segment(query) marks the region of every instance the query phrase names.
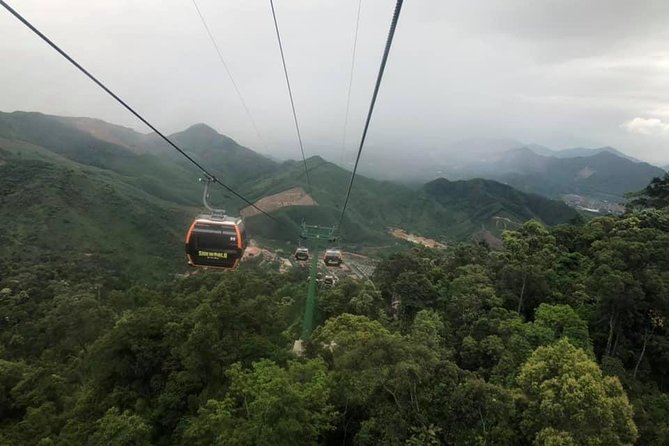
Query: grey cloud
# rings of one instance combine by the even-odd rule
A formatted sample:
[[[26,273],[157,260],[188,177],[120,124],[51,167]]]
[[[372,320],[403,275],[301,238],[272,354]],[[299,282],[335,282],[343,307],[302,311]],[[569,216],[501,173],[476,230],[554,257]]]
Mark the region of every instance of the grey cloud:
[[[669,1],[573,0],[520,1],[408,0],[405,4],[364,157],[367,162],[410,149],[413,156],[442,156],[447,160],[457,140],[473,138],[504,138],[553,147],[613,145],[634,156],[660,164],[669,163],[669,134],[632,132],[623,124],[656,118],[667,123],[667,116],[657,116],[657,110],[669,110],[669,51],[665,50],[669,28]],[[159,126],[169,132],[203,121],[249,146],[284,158],[299,156],[268,3],[263,0],[232,1],[198,0],[262,133],[265,145],[258,140],[199,22],[190,0],[95,1],[71,0],[15,0],[16,7]],[[392,1],[364,0],[345,157],[341,150],[350,59],[357,1],[275,0],[307,154],[321,154],[333,160],[351,160],[358,141],[392,12]],[[2,60],[0,110],[23,109],[58,114],[91,116],[144,130],[132,117],[112,102],[7,14],[0,11],[0,56]]]
[[[662,0],[640,0],[636,1],[622,0],[501,0],[492,2],[486,8],[489,12],[483,22],[492,29],[510,35],[542,52],[546,58],[580,57],[600,54],[603,51],[625,45],[631,41],[642,41],[668,32],[669,3]]]

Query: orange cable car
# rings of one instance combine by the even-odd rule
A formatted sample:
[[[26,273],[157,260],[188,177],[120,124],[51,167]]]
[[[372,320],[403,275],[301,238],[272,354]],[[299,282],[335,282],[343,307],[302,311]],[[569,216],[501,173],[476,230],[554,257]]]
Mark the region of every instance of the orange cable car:
[[[223,268],[229,269],[237,267],[247,246],[246,233],[243,221],[239,218],[227,217],[220,218],[213,215],[201,215],[194,220],[186,236],[186,253],[189,265]]]
[[[209,183],[213,180],[207,178],[203,198],[204,205],[211,213],[203,214],[195,218],[186,235],[185,244],[187,260],[189,265],[197,267],[208,267],[232,269],[237,267],[247,246],[247,240],[245,227],[243,221],[240,217],[232,217],[225,215],[225,211],[212,208],[207,202]]]

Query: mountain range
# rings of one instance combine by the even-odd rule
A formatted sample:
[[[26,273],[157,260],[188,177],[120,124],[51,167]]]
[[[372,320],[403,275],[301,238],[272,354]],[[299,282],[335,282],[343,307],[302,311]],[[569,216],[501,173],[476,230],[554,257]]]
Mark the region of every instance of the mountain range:
[[[201,209],[202,186],[197,180],[202,173],[155,136],[90,118],[66,118],[26,112],[0,113],[0,257],[33,262],[43,256],[61,258],[63,266],[85,263],[94,269],[117,267],[131,274],[173,270],[182,264],[182,238],[190,219]],[[551,225],[577,218],[577,213],[563,203],[523,192],[491,180],[453,181],[439,179],[414,187],[357,176],[341,231],[344,245],[351,248],[398,243],[388,233],[388,227],[398,227],[447,242],[467,238],[481,230],[500,235],[500,219],[518,224],[532,217]],[[253,237],[277,243],[295,243],[302,222],[333,225],[337,223],[350,172],[317,156],[307,159],[312,191],[307,184],[302,161],[276,162],[240,145],[202,123],[169,136],[194,158],[210,169],[221,179],[252,201],[298,186],[310,193],[319,206],[287,206],[272,213],[279,223],[261,215],[249,218],[246,223]],[[211,202],[222,205],[233,215],[246,205],[222,189],[212,190]]]
[[[621,201],[626,193],[640,190],[654,178],[663,175],[662,169],[644,162],[633,161],[626,157],[620,156],[617,151],[606,148],[591,151],[587,156],[560,157],[537,154],[533,149],[525,147],[504,152],[496,157],[470,168],[479,175],[503,182],[524,191],[529,191],[550,197],[558,198],[566,194],[575,194],[600,199],[615,201]],[[583,153],[581,149],[573,153]]]
[[[422,152],[412,151],[410,156],[402,153],[389,154],[384,160],[375,160],[364,165],[362,170],[372,177],[399,180],[412,184],[419,183],[441,176],[453,179],[487,178],[502,182],[527,192],[537,193],[550,198],[561,199],[566,195],[573,194],[597,201],[622,202],[626,193],[640,190],[655,177],[664,175],[663,169],[631,157],[612,147],[604,147],[591,149],[581,148],[554,150],[535,144],[525,145],[513,140],[479,139],[459,142],[439,150]]]
[[[551,149],[540,145],[533,144],[524,146],[537,154],[559,158],[590,157],[602,153],[610,153],[622,158],[624,158],[633,162],[638,163],[642,162],[642,161],[626,154],[612,147],[607,146],[598,148],[580,148],[582,147],[558,150]]]

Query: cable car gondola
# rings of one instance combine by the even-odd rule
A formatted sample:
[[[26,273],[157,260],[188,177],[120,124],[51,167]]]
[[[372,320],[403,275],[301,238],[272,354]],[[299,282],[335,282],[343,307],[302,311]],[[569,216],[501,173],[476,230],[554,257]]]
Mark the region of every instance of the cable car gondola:
[[[194,220],[186,236],[186,252],[189,264],[193,266],[203,266],[232,269],[237,266],[243,255],[246,245],[246,232],[242,219],[233,217],[218,217],[214,215],[202,215]]]
[[[309,258],[309,252],[308,248],[304,247],[298,247],[295,252],[294,256],[296,260],[301,261],[307,261]]]
[[[210,213],[199,215],[192,223],[187,233],[185,242],[186,246],[186,254],[189,265],[200,267],[210,267],[230,269],[234,268],[239,264],[247,245],[246,231],[243,221],[240,217],[231,217],[226,215],[224,210],[212,208],[208,203],[208,188],[212,179],[207,177],[203,197],[203,203]]]
[[[340,266],[343,261],[341,251],[334,249],[327,249],[323,259],[326,266]]]
[[[335,279],[333,275],[325,275],[322,282],[323,286],[329,288],[334,286],[335,284]]]

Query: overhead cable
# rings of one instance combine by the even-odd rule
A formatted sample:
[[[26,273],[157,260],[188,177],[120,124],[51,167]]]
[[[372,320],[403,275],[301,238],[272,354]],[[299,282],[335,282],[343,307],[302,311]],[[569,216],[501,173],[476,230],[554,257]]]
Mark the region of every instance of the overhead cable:
[[[267,149],[265,142],[258,128],[255,120],[233,76],[231,71],[224,58],[222,52],[213,35],[196,1],[197,0],[191,0],[211,42],[217,54],[220,61],[224,68],[243,107],[250,121],[261,144],[266,151]]]
[[[27,27],[61,55],[90,79],[154,132],[174,149],[182,155],[202,172],[208,178],[226,189],[234,195],[260,212],[273,220],[278,221],[277,219],[258,207],[252,202],[221,181],[170,139],[161,132],[123,100],[100,81],[57,45],[39,30],[31,23],[3,0],[0,0],[0,4]]]
[[[357,45],[359,30],[361,8],[362,0],[359,0],[358,3],[356,23],[353,47],[351,60],[351,64],[348,87],[347,99],[343,132],[342,143],[342,147],[341,164],[343,164],[346,145],[349,116],[351,97],[353,78],[355,65]]]
[[[283,47],[280,35],[279,28],[274,5],[273,0],[269,0],[276,32],[277,39],[283,66],[284,73],[290,99],[291,106],[299,144],[309,191],[309,193],[313,199],[311,183],[308,171],[306,159],[303,144],[295,107],[292,91],[285,59]]]
[[[403,0],[397,0],[390,28],[385,47],[372,98],[366,120],[353,171],[350,180],[341,212],[339,222],[337,227],[340,231],[350,197],[352,188],[369,127],[385,68],[401,11]]]

